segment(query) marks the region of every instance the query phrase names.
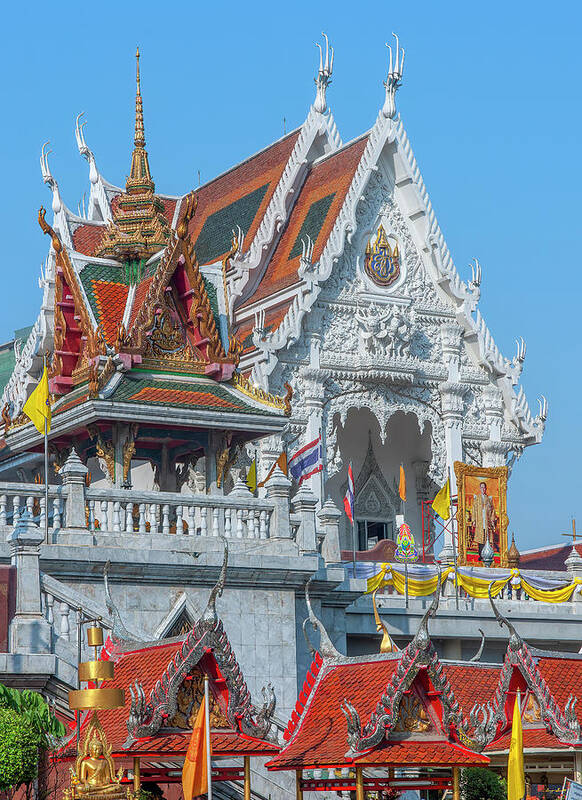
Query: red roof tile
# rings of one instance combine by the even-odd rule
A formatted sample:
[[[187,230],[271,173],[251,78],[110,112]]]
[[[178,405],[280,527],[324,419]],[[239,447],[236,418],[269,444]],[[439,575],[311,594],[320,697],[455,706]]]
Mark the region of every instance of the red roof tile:
[[[467,717],[475,703],[486,703],[492,699],[498,684],[501,671],[501,666],[482,666],[475,664],[442,664],[447,678],[451,684],[455,697]]]
[[[414,739],[400,741],[389,741],[362,757],[358,759],[356,763],[374,765],[386,764],[403,765],[420,764],[424,767],[442,765],[453,766],[480,765],[488,763],[490,758],[483,755],[446,741],[430,741]]]
[[[331,766],[346,763],[345,754],[348,749],[347,736],[347,723],[339,705],[346,697],[352,702],[363,721],[367,721],[376,707],[378,701],[398,665],[398,659],[385,659],[349,663],[336,666],[324,666],[318,678],[318,683],[308,699],[307,705],[291,740],[271,763],[275,769],[288,768],[298,764],[307,767]]]
[[[197,406],[240,410],[240,405],[217,396],[210,392],[191,391],[185,390],[169,389],[161,387],[145,387],[140,390],[129,398],[132,402],[155,402],[165,404],[185,404]]]
[[[97,322],[103,326],[103,331],[107,341],[111,346],[115,343],[119,325],[123,319],[129,288],[126,284],[116,283],[100,280],[93,280],[92,286],[96,304],[99,310],[99,316]]]
[[[101,224],[99,225],[86,223],[79,225],[73,233],[73,244],[74,250],[85,255],[91,256],[95,253],[103,237],[106,227]]]
[[[571,694],[577,694],[582,683],[582,659],[567,658],[540,657],[538,661],[538,670],[546,681],[551,692],[556,702],[562,711]]]
[[[523,737],[524,749],[532,748],[555,749],[567,749],[572,746],[562,743],[553,734],[548,732],[544,729],[533,729],[523,728]],[[511,731],[496,740],[486,748],[486,752],[508,751],[511,740]]]
[[[329,198],[329,202],[321,208],[322,219],[318,220],[315,226],[313,261],[316,262],[320,257],[342,206],[367,143],[366,136],[320,162],[313,167],[302,188],[287,225],[257,289],[251,297],[245,301],[244,307],[278,291],[289,287],[298,281],[298,269],[300,261],[301,248],[296,244],[310,210],[319,201]]]
[[[271,755],[279,752],[279,747],[274,744],[242,735],[233,730],[212,730],[211,735],[211,743],[213,756],[226,755],[234,752],[239,753],[262,755]],[[187,751],[191,736],[191,730],[183,733],[174,733],[141,740],[133,745],[131,749],[132,753],[148,754],[184,755]],[[127,751],[118,750],[116,754],[125,755]]]
[[[527,553],[522,553],[520,557],[520,567],[523,569],[539,569],[559,571],[566,571],[566,567],[565,562],[572,550],[572,545],[557,545]],[[579,554],[582,555],[582,547],[578,544],[576,548]]]

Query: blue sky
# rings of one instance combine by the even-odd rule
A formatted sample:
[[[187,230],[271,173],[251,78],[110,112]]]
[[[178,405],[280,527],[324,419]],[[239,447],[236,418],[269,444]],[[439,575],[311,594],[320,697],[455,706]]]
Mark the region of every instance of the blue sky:
[[[383,99],[387,40],[394,29],[406,50],[404,83],[397,102],[453,257],[463,277],[474,255],[483,265],[481,310],[502,352],[513,356],[516,336],[524,336],[528,349],[522,381],[534,412],[538,394],[547,395],[551,409],[543,445],[528,449],[513,471],[509,496],[510,526],[521,550],[561,540],[573,514],[581,517],[579,449],[581,440],[579,318],[582,279],[578,227],[582,58],[580,44],[581,6],[573,2],[459,2],[297,2],[131,3],[9,4],[4,13],[1,98],[3,113],[0,141],[2,188],[0,199],[3,228],[3,297],[0,340],[10,339],[15,328],[34,322],[40,299],[37,278],[48,248],[35,219],[40,204],[50,204],[50,193],[41,180],[38,159],[42,142],[51,140],[50,163],[65,202],[74,210],[88,186],[88,167],[78,154],[74,139],[75,114],[86,111],[86,137],[102,173],[112,182],[123,183],[129,167],[133,112],[135,47],[141,46],[145,122],[152,172],[160,190],[178,194],[207,179],[278,138],[284,130],[301,124],[313,99],[317,40],[325,29],[337,52],[328,98],[344,142],[371,126]]]

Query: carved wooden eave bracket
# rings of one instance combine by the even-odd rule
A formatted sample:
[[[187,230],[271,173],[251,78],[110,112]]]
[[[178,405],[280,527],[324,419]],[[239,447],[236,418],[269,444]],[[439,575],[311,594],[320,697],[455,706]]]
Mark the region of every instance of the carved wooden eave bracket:
[[[101,332],[93,326],[76,273],[69,258],[67,251],[58,235],[46,220],[46,210],[41,206],[38,215],[38,221],[43,233],[49,235],[55,255],[55,265],[54,348],[53,357],[49,372],[51,393],[63,394],[70,390],[73,384],[72,373],[80,367],[85,368],[88,372],[93,361],[106,352],[105,342]]]

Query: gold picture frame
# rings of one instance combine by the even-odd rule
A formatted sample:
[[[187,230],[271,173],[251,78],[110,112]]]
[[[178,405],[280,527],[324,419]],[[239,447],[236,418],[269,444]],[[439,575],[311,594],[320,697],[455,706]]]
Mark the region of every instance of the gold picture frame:
[[[479,549],[488,537],[498,558],[494,563],[499,566],[508,567],[508,554],[507,531],[508,526],[507,505],[507,487],[508,467],[481,467],[456,461],[454,465],[458,495],[457,520],[458,542],[458,565],[479,564]],[[481,515],[475,515],[473,508],[475,497],[484,498],[480,503]]]

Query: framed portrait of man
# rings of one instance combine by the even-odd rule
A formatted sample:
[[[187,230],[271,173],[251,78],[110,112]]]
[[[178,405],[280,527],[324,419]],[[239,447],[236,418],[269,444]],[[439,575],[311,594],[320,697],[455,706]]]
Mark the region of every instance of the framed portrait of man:
[[[458,564],[482,564],[481,554],[484,546],[488,540],[494,553],[492,566],[507,566],[507,528],[508,524],[507,509],[507,467],[491,467],[487,468],[455,462],[454,467],[457,482],[458,498],[457,523],[458,537]]]

